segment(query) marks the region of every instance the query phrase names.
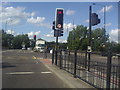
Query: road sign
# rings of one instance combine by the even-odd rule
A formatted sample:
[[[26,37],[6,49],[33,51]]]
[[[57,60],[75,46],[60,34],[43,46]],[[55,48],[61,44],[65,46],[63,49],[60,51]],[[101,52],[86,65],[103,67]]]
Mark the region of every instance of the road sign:
[[[91,46],[88,46],[87,52],[92,52]]]

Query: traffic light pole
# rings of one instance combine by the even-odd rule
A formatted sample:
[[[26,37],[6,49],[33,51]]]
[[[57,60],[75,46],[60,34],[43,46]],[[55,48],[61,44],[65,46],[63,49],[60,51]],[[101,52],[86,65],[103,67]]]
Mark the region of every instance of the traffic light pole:
[[[57,58],[58,46],[58,29],[57,31],[56,41],[55,52],[55,65],[57,65]]]
[[[89,47],[91,47],[91,27],[92,29],[91,20],[92,8],[92,6],[90,6],[89,9]],[[91,52],[88,52],[88,72],[90,69],[90,62],[91,56]]]

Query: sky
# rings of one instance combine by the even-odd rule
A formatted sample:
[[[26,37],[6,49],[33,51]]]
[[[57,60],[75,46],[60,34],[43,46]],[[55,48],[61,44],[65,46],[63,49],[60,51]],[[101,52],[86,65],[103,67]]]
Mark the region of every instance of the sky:
[[[69,34],[69,30],[70,32],[74,26],[75,27],[78,25],[83,25],[87,27],[89,26],[89,7],[91,4],[92,6],[92,12],[95,13],[97,13],[99,18],[101,19],[101,23],[97,25],[92,27],[92,29],[101,28],[105,27],[104,26],[104,5],[106,8],[106,29],[106,33],[110,35],[110,40],[113,41],[118,41],[118,3],[116,2],[96,2],[95,1],[96,5],[92,5],[94,3],[92,2],[4,2],[3,2],[1,7],[0,5],[0,9],[2,13],[0,13],[0,18],[2,18],[2,21],[1,19],[0,23],[2,23],[2,26],[0,26],[0,29],[5,29],[7,33],[15,35],[24,34],[28,34],[29,38],[33,38],[33,35],[37,35],[37,38],[41,38],[46,40],[47,41],[55,41],[54,32],[51,27],[52,27],[52,24],[55,18],[55,12],[56,8],[63,8],[64,10],[64,33],[63,37],[59,37],[59,42],[66,42]]]

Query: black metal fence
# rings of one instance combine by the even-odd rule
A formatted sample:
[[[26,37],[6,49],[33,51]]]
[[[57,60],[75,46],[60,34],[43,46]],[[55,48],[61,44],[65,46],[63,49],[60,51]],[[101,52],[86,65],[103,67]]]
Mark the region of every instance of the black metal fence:
[[[72,74],[73,74],[74,77],[77,77],[93,86],[100,89],[103,88],[109,88],[107,89],[111,88],[115,90],[119,88],[120,88],[120,56],[115,55],[111,55],[111,52],[109,52],[107,56],[102,56],[101,53],[90,53],[90,60],[88,60],[88,52],[78,51],[77,50],[73,51],[68,50],[64,51],[60,50],[58,53],[57,62],[57,66],[59,66],[61,70],[62,69],[63,69]],[[53,51],[52,58],[52,62],[54,65],[55,61],[54,53]]]

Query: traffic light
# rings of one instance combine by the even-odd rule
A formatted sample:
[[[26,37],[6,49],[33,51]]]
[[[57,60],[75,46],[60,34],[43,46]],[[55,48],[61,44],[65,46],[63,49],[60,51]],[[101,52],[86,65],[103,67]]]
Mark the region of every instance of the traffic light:
[[[63,15],[64,13],[62,8],[56,8],[56,16],[55,25],[55,29],[63,29]]]
[[[34,39],[36,42],[36,35],[34,35]]]
[[[58,30],[58,36],[63,36],[63,30]]]
[[[55,30],[55,21],[53,21],[53,24],[52,29]]]
[[[63,30],[54,30],[54,37],[58,37],[63,36]]]
[[[96,25],[100,23],[100,19],[99,19],[97,14],[96,13],[92,13],[91,16],[91,24],[92,26]]]
[[[54,30],[54,37],[57,37],[58,36],[57,31],[58,30]]]

